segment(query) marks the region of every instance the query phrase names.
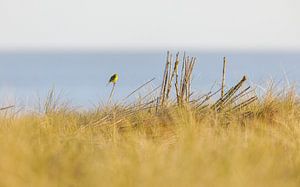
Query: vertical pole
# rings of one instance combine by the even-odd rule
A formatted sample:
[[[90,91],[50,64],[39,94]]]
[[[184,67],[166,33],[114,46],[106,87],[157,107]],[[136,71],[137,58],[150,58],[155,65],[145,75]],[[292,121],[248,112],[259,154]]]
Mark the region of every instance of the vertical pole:
[[[226,68],[227,60],[226,62],[226,57],[223,57],[223,65],[222,78],[221,93],[221,98],[225,97],[224,96],[224,92],[225,82]]]
[[[115,86],[116,83],[113,83],[113,85],[109,98],[108,103],[112,102],[111,101],[111,97],[112,98]]]

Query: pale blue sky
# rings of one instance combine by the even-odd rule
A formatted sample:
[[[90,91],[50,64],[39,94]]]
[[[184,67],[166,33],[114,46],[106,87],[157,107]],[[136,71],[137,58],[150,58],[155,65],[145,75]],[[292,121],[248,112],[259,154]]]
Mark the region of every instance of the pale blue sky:
[[[164,49],[168,48],[217,50],[215,49],[237,50],[241,49],[248,50],[300,50],[300,0],[146,0],[53,0],[0,0],[0,50],[70,50],[74,49],[81,50],[94,50],[131,49],[135,50],[144,49]]]

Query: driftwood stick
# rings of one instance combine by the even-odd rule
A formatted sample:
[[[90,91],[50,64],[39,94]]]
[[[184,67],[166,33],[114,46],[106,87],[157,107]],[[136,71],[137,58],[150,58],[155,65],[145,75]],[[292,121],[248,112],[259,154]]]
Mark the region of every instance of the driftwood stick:
[[[177,53],[176,58],[176,60],[174,70],[176,78],[175,79],[175,85],[176,95],[177,103],[179,106],[180,102],[180,98],[179,100],[180,96],[180,93],[178,85],[178,80],[179,76],[178,73],[179,57],[179,53]]]
[[[241,98],[244,97],[244,96],[249,94],[252,90],[251,89],[248,93],[247,91],[252,87],[249,86],[243,90],[229,100],[228,103],[232,103]]]
[[[219,99],[214,105],[213,103],[212,109],[217,109],[220,105],[222,108],[222,105],[234,95],[240,88],[246,80],[247,79],[246,76],[242,76],[244,77],[238,82],[240,83],[238,83],[227,92],[226,93],[225,95],[224,93],[224,97]]]
[[[182,101],[183,93],[183,87],[182,89],[184,82],[184,72],[186,60],[186,55],[184,52],[182,65],[181,72],[180,83],[179,94],[180,92],[179,96],[180,104],[181,106],[183,99]]]
[[[130,97],[132,95],[139,90],[154,80],[156,79],[154,78],[152,78],[152,79],[148,81],[142,85],[140,86],[129,94],[129,95],[124,98],[123,101]]]
[[[248,105],[256,100],[257,100],[257,96],[254,96],[249,99],[239,104],[232,109],[233,110],[240,109]]]
[[[167,85],[169,76],[169,72],[170,58],[170,52],[168,52],[166,63],[165,69],[164,76],[162,84],[162,92],[160,98],[161,96],[161,106],[165,105],[164,104],[166,93]]]
[[[10,105],[12,106],[8,106],[0,108],[0,112],[2,110],[7,110],[7,109],[15,107],[14,105]]]
[[[224,57],[223,60],[223,66],[222,77],[221,92],[221,98],[225,97],[224,96],[224,91],[225,83],[226,69],[226,63],[227,65],[226,57]]]
[[[169,95],[171,90],[172,84],[174,77],[174,76],[178,74],[178,70],[179,58],[179,53],[176,54],[176,59],[174,65],[174,67],[171,75],[171,65],[170,68],[170,77],[167,91],[166,96],[167,100],[169,97]]]
[[[165,66],[163,78],[162,82],[160,95],[160,99],[158,103],[163,104],[164,100],[165,92],[165,88],[166,90],[165,85],[167,80],[168,74],[167,76],[168,70],[168,62],[170,53],[168,50],[167,55],[166,64]]]

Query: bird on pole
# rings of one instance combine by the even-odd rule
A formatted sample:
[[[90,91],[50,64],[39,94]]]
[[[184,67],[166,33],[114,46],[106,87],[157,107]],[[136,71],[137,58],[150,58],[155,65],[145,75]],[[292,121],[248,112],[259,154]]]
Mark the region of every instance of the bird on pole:
[[[113,94],[116,83],[118,80],[118,74],[114,73],[116,74],[114,74],[111,76],[107,85],[111,83],[113,84],[113,85],[109,98],[108,102],[110,102]]]

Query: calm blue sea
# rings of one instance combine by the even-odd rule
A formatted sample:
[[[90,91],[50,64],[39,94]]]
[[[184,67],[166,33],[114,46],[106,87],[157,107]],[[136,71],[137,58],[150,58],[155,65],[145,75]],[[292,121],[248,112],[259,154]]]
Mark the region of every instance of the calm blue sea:
[[[151,86],[155,87],[160,84],[166,57],[166,52],[157,52],[147,53],[134,52],[24,52],[18,52],[0,53],[0,87],[1,105],[11,102],[27,105],[37,102],[39,98],[45,98],[48,90],[54,87],[57,92],[61,92],[63,99],[70,100],[73,105],[86,108],[93,106],[94,104],[107,102],[109,95],[112,86],[105,86],[109,78],[113,73],[119,73],[119,81],[116,86],[115,93],[113,100],[117,101],[121,100],[133,90],[154,77],[157,78],[153,81]],[[222,68],[222,59],[224,55],[228,58],[227,74],[227,86],[231,86],[240,79],[243,75],[247,75],[249,79],[248,83],[264,87],[267,81],[271,79],[280,84],[298,84],[300,81],[300,53],[295,52],[291,53],[285,52],[190,52],[188,55],[197,57],[198,61],[194,70],[193,81],[193,90],[198,93],[204,93],[208,91],[214,83],[218,84],[220,83]],[[143,96],[142,95],[151,89],[150,85],[131,97]]]

